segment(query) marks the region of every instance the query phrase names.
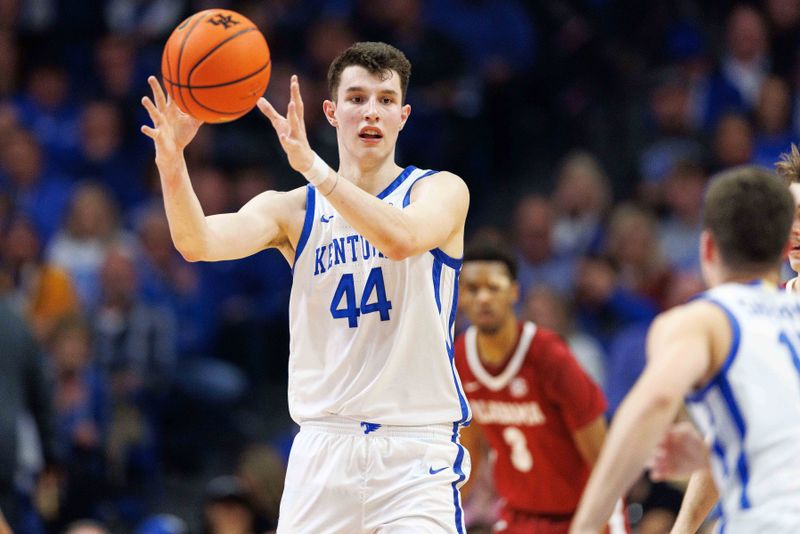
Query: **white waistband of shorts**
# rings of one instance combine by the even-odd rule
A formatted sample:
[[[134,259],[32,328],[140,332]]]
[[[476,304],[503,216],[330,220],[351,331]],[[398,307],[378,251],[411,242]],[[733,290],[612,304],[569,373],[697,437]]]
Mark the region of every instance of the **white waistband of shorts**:
[[[385,425],[335,416],[330,416],[323,418],[303,421],[300,425],[301,429],[313,429],[336,433],[353,435],[406,437],[422,439],[444,439],[452,442],[453,434],[453,423],[415,426]]]

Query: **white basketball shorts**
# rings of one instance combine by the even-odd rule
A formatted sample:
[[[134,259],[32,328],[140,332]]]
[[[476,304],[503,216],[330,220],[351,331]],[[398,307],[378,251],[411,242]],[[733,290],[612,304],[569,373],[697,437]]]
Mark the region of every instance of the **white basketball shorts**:
[[[293,443],[289,460],[284,491],[281,502],[277,534],[405,534],[442,533],[465,534],[459,488],[468,478],[471,465],[468,451],[458,443],[458,430],[455,424],[410,427],[386,426],[343,419],[326,419],[303,423]]]

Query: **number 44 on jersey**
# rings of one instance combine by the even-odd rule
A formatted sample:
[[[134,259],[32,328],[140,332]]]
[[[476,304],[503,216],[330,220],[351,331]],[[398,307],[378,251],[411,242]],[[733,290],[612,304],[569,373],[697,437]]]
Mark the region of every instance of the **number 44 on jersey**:
[[[334,293],[330,307],[332,317],[336,319],[347,318],[349,328],[356,328],[358,324],[358,317],[363,314],[379,312],[381,321],[386,321],[390,319],[389,311],[392,307],[391,301],[387,300],[383,275],[381,267],[375,267],[370,271],[362,292],[359,306],[356,305],[356,289],[353,275],[349,273],[343,275]],[[373,292],[375,296],[375,301],[371,303]]]

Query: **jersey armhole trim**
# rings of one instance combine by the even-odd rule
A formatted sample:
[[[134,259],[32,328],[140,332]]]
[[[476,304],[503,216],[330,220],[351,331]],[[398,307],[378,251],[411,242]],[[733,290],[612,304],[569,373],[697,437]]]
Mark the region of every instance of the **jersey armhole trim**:
[[[462,265],[462,259],[454,258],[448,255],[439,248],[437,248],[429,251],[435,258],[454,270],[459,271]]]
[[[306,210],[304,222],[300,237],[298,242],[292,267],[292,271],[297,263],[299,258],[303,251],[307,242],[313,226],[315,211],[315,188],[310,184],[308,184],[306,194]]]
[[[415,166],[410,166],[405,168],[397,178],[392,182],[381,192],[377,196],[378,199],[383,199],[390,195],[394,191],[405,181],[416,168]]]
[[[408,206],[410,202],[411,191],[418,181],[430,176],[439,172],[440,171],[434,170],[429,170],[423,174],[415,179],[408,188],[404,196],[402,206],[404,208]]]
[[[707,297],[699,297],[699,299],[709,302],[719,307],[725,314],[729,322],[732,332],[732,338],[730,348],[723,364],[717,373],[702,387],[695,392],[686,396],[686,400],[690,402],[700,402],[712,388],[720,383],[725,377],[727,372],[734,362],[740,345],[741,331],[738,321],[730,310],[723,304],[717,300]]]

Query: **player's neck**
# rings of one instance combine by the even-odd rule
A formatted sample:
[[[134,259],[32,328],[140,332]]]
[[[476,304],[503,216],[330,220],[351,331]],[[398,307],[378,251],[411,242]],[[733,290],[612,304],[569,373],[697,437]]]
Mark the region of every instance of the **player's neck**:
[[[390,155],[383,159],[366,160],[368,159],[357,160],[348,158],[342,153],[342,159],[338,171],[339,174],[367,192],[376,195],[382,191],[399,175],[402,170],[394,161],[394,151]]]
[[[720,280],[719,284],[726,283],[749,283],[756,280],[760,280],[775,286],[779,285],[780,281],[780,272],[776,269],[769,269],[771,270],[733,271],[728,271],[721,274]]]
[[[485,365],[496,367],[502,366],[508,359],[511,355],[518,342],[519,336],[519,330],[517,321],[515,317],[511,317],[496,331],[491,333],[478,331],[477,337],[476,341],[480,360]]]

